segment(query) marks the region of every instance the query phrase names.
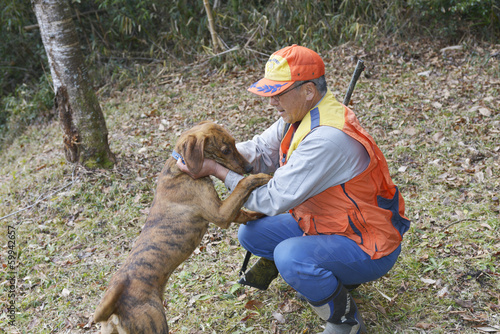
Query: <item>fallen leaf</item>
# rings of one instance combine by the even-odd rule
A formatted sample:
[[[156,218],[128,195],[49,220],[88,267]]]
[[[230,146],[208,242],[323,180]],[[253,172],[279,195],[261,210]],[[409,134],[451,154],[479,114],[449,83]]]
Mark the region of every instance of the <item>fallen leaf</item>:
[[[440,52],[443,52],[455,50],[462,50],[463,48],[463,46],[461,45],[454,45],[456,46],[452,46],[446,47],[441,49]]]
[[[250,313],[239,321],[244,322],[245,322],[250,319],[256,316],[257,314],[258,316],[258,313],[252,312]]]
[[[421,281],[426,284],[434,284],[438,281],[431,279],[421,278]]]
[[[415,135],[417,132],[415,128],[414,127],[410,127],[403,130],[403,133],[411,136]]]
[[[465,314],[460,314],[461,318],[464,320],[472,322],[481,323],[485,323],[487,320],[485,315],[483,314],[475,314],[471,315]]]
[[[302,308],[302,305],[296,301],[295,300],[287,299],[289,300],[285,300],[284,304],[281,308],[281,309],[283,312],[284,313],[292,313],[297,311]]]
[[[481,223],[480,226],[487,228],[488,230],[492,230],[493,229],[489,224],[485,223]]]
[[[378,310],[383,314],[386,315],[387,313],[387,312],[383,306],[381,305],[375,305],[375,306],[377,309]]]
[[[484,173],[480,171],[480,172],[475,173],[474,177],[475,175],[475,178],[479,181],[477,182],[483,183],[484,181]]]
[[[66,288],[64,288],[61,293],[61,296],[66,297],[68,297],[70,294],[71,293],[70,290],[69,290]]]
[[[275,311],[275,312],[272,313],[273,317],[280,323],[285,323],[285,319],[283,315],[280,313]]]
[[[428,71],[421,72],[416,75],[421,76],[429,77],[430,73],[431,75],[432,70],[428,70]]]
[[[490,95],[486,97],[483,99],[483,101],[488,102],[492,102],[494,99],[494,97]]]
[[[473,302],[471,301],[466,301],[458,299],[456,299],[455,302],[460,306],[464,308],[472,308],[473,306]]]
[[[207,300],[211,298],[211,296],[206,294],[201,294],[191,297],[191,298],[188,303],[189,307],[198,301],[203,301]]]
[[[444,287],[440,290],[438,291],[437,295],[440,299],[441,298],[447,295],[448,293],[448,287],[446,286]]]
[[[445,179],[450,175],[446,172],[444,173],[439,175],[438,178],[439,179]]]
[[[500,327],[496,326],[492,327],[488,326],[482,326],[480,327],[475,327],[477,330],[482,331],[488,333],[496,333],[500,332]]]
[[[432,326],[432,324],[426,323],[425,323],[419,322],[421,323],[417,323],[416,326],[418,328],[426,330],[430,329]]]
[[[182,318],[182,315],[177,315],[179,316],[174,317],[171,319],[169,319],[169,323],[175,323]]]
[[[247,309],[251,310],[258,309],[262,309],[264,305],[261,301],[253,300],[251,300],[247,302],[244,307]]]
[[[437,132],[437,133],[433,135],[432,139],[436,142],[440,142],[444,137],[444,133],[441,131]]]
[[[481,106],[478,110],[480,114],[487,117],[491,116],[491,112],[488,108],[482,107]]]

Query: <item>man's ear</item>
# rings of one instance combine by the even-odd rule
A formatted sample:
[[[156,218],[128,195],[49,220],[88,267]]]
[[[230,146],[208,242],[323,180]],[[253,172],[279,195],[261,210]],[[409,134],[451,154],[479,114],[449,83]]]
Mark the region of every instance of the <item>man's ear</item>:
[[[315,96],[317,91],[316,87],[313,82],[309,82],[305,84],[306,94],[306,100],[310,101],[314,99]]]
[[[191,173],[196,174],[200,171],[203,165],[204,158],[204,154],[205,138],[203,137],[199,138],[195,135],[189,135],[181,146],[183,151],[182,155],[187,167]]]

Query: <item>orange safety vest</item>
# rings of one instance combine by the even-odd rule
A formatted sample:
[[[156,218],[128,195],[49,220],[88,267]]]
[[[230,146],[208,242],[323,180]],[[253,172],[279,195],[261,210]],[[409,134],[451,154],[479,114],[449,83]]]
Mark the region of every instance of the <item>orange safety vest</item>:
[[[290,212],[306,235],[331,234],[343,235],[353,240],[374,260],[390,254],[399,246],[403,235],[409,228],[410,222],[404,215],[405,207],[403,198],[391,178],[385,157],[371,136],[362,128],[353,111],[338,102],[329,90],[320,103],[306,115],[297,127],[290,127],[282,140],[280,148],[280,166],[285,165],[291,154],[310,131],[318,126],[331,126],[337,128],[362,144],[370,156],[370,163],[364,171],[346,183],[331,187],[316,195],[290,210]]]

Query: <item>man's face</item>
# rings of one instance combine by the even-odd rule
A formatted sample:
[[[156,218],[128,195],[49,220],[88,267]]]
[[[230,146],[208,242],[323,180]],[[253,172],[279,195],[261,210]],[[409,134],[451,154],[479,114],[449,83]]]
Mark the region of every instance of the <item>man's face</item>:
[[[288,90],[280,94],[270,97],[270,104],[276,108],[279,115],[283,118],[286,123],[294,123],[302,120],[307,113],[314,105],[311,105],[311,93],[315,88],[313,82],[308,82],[302,85],[293,84]]]

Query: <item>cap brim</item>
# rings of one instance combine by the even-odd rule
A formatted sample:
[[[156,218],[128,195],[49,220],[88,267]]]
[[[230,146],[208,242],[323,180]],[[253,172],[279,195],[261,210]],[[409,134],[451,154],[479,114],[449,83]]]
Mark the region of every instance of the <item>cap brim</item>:
[[[257,95],[268,97],[273,96],[279,94],[283,92],[295,82],[293,81],[275,81],[264,78],[251,85],[247,90]]]

